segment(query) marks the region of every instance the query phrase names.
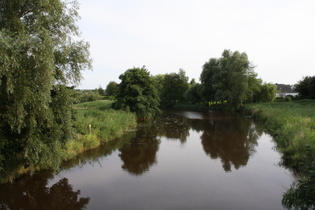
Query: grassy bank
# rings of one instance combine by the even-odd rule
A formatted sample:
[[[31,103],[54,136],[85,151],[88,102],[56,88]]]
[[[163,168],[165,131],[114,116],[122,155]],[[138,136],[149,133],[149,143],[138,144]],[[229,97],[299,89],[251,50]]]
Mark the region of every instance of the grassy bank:
[[[125,131],[131,127],[136,126],[136,116],[132,113],[110,109],[111,101],[100,100],[100,101],[87,102],[75,105],[75,109],[77,112],[77,117],[75,126],[78,130],[77,139],[71,140],[67,142],[64,151],[65,155],[65,159],[70,159],[74,157],[78,154],[84,151],[98,147],[102,143],[116,138],[123,134]]]
[[[315,101],[295,101],[293,102],[264,103],[248,105],[247,108],[255,118],[258,118],[265,123],[265,125],[268,130],[274,137],[281,152],[283,152],[285,160],[289,160],[290,165],[298,169],[302,163],[308,161],[310,157],[310,153],[305,151],[315,147]]]
[[[38,159],[36,165],[30,166],[25,166],[25,164],[20,162],[19,163],[9,164],[10,168],[5,168],[0,175],[0,183],[11,182],[21,175],[35,171],[35,170],[50,169],[58,170],[61,163],[71,159],[83,152],[97,147],[104,142],[120,137],[124,132],[136,126],[136,116],[132,113],[110,109],[112,101],[101,101],[87,102],[75,105],[74,110],[76,111],[74,125],[76,132],[73,136],[73,138],[64,143],[56,142],[49,145],[51,148],[45,145],[42,145],[41,149],[38,153]]]
[[[297,181],[294,182],[289,190],[285,194],[283,200],[284,205],[289,208],[295,208],[306,209],[315,207],[315,100],[306,100],[304,101],[281,102],[273,103],[266,103],[247,105],[246,110],[255,118],[257,118],[264,123],[268,131],[274,138],[280,151],[282,152],[285,165],[294,169],[297,173]]]

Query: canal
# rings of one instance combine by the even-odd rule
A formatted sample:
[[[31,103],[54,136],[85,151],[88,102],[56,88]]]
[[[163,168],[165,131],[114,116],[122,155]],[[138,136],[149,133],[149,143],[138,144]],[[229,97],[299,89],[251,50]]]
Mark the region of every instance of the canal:
[[[281,154],[276,150],[276,146],[271,136],[264,132],[264,128],[250,119],[238,114],[221,112],[165,111],[163,115],[127,133],[121,138],[107,143],[96,149],[84,153],[73,160],[66,162],[58,173],[44,171],[18,179],[15,183],[11,184],[0,185],[0,209],[149,209],[240,209],[263,209],[284,209],[281,204],[282,195],[289,188],[293,178],[290,171],[281,166]]]

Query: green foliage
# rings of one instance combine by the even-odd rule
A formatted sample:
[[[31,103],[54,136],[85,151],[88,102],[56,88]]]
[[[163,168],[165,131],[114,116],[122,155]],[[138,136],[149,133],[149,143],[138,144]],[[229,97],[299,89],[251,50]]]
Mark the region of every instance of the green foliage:
[[[188,89],[186,91],[184,94],[185,101],[191,104],[197,104],[201,102],[202,100],[202,85],[198,83],[196,83],[193,85]]]
[[[285,95],[284,101],[289,102],[291,102],[293,100],[293,96],[289,95],[287,95],[286,97]]]
[[[89,57],[88,43],[77,39],[79,32],[75,22],[79,17],[77,11],[79,6],[75,0],[68,3],[58,0],[39,1],[35,0],[11,0],[9,1],[0,1],[0,119],[1,123],[0,128],[0,168],[2,172],[8,168],[17,168],[23,165],[32,169],[40,164],[46,167],[56,167],[60,162],[58,151],[62,144],[73,135],[73,113],[71,109],[73,103],[71,90],[65,86],[71,84],[78,84],[81,78],[81,70],[92,67]]]
[[[180,69],[178,74],[176,73],[166,74],[162,82],[162,86],[160,94],[161,101],[161,105],[167,107],[171,107],[178,103],[180,103],[184,101],[184,95],[185,91],[189,88],[188,77],[186,77],[186,74],[184,70]]]
[[[219,59],[214,58],[210,58],[208,62],[207,62],[203,65],[203,69],[201,75],[200,74],[200,79],[202,87],[202,100],[203,102],[207,102],[214,101],[215,100],[214,95],[215,97],[215,91],[213,85],[215,83],[214,78],[214,74],[219,71]]]
[[[75,101],[78,103],[88,102],[93,101],[101,100],[102,98],[102,96],[97,92],[99,91],[91,90],[77,90],[76,92],[76,96],[75,96],[77,100]]]
[[[118,92],[116,96],[116,100],[112,107],[128,111],[135,112],[139,118],[146,118],[151,117],[160,112],[159,105],[159,99],[156,88],[154,84],[154,81],[147,69],[144,67],[140,68],[127,69],[124,74],[120,75],[121,82],[118,87]]]
[[[116,82],[112,81],[110,81],[106,87],[105,92],[106,95],[109,96],[115,96],[117,94],[118,88],[118,84]]]
[[[97,91],[100,96],[105,96],[106,94],[105,95],[105,91],[100,85],[98,89],[97,90]]]
[[[244,100],[246,104],[247,103],[250,103],[255,102],[256,99],[259,94],[263,92],[263,90],[262,90],[265,86],[265,85],[269,88],[266,89],[269,91],[268,94],[270,100],[267,101],[269,102],[274,100],[276,96],[276,86],[273,86],[270,84],[262,84],[262,80],[257,78],[257,74],[253,71],[251,71],[248,75],[247,79],[247,83],[248,85]],[[274,90],[274,92],[270,91],[273,90]],[[275,89],[273,89],[274,87]]]
[[[298,83],[295,88],[295,89],[299,94],[300,97],[304,99],[315,99],[315,76],[306,76],[300,81]]]
[[[301,171],[301,173],[296,181],[294,181],[289,190],[284,194],[282,202],[285,207],[292,209],[292,208],[297,209],[314,209],[315,207],[315,148],[313,147],[309,146],[305,147],[305,152],[308,157],[308,161],[302,165],[303,167]]]
[[[254,71],[254,67],[250,65],[246,53],[240,53],[237,51],[233,52],[229,50],[225,50],[222,54],[221,58],[217,59],[216,58],[212,58],[207,62],[203,65],[203,70],[200,77],[201,83],[203,87],[203,99],[205,102],[216,101],[227,101],[227,105],[233,108],[238,108],[247,101],[251,101],[253,96],[259,89],[259,85],[261,81],[257,79],[257,75]]]
[[[161,74],[157,74],[159,75],[153,76],[154,84],[156,88],[159,95],[161,95],[162,90],[163,88],[163,84],[165,77],[165,75]]]
[[[277,86],[272,84],[265,84],[267,83],[260,85],[259,88],[260,88],[258,92],[257,90],[253,97],[253,101],[258,102],[271,102],[275,101],[276,96]]]

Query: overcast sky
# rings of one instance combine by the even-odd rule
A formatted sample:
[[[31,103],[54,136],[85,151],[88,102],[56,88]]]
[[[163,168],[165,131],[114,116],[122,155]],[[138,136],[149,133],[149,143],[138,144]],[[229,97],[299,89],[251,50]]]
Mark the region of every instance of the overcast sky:
[[[152,75],[178,72],[181,67],[190,79],[195,78],[198,82],[201,73],[203,64],[211,58],[219,58],[225,48],[233,51],[246,52],[250,60],[256,67],[255,71],[264,82],[273,83],[295,84],[305,76],[315,76],[315,0],[78,0],[80,4],[79,13],[82,19],[77,23],[82,33],[82,38],[90,43],[90,51],[93,62],[93,71],[83,71],[84,79],[78,88],[87,89],[94,89],[100,86],[104,88],[111,81],[121,82],[118,77],[128,69],[145,65]]]

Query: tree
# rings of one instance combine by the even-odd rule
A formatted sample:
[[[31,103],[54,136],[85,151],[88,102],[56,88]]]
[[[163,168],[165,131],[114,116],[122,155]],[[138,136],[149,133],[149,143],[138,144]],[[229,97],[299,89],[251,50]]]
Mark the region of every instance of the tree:
[[[309,99],[315,99],[315,76],[306,76],[300,81],[298,83],[295,88],[295,90],[300,94],[298,95],[302,98]]]
[[[154,83],[160,97],[163,88],[163,84],[165,77],[165,75],[163,74],[160,74],[153,76]]]
[[[189,88],[188,77],[186,77],[186,74],[184,70],[180,69],[178,74],[176,73],[166,74],[163,81],[163,86],[160,95],[161,101],[161,105],[163,106],[170,107],[176,104],[184,101],[184,95],[185,91]]]
[[[116,95],[116,100],[113,105],[114,108],[129,111],[135,112],[138,117],[142,119],[146,118],[151,117],[160,112],[159,105],[159,99],[153,78],[145,67],[140,68],[134,68],[126,70],[124,74],[120,75],[119,78],[121,82],[118,86],[118,91]]]
[[[99,95],[104,96],[105,96],[105,91],[100,85],[99,88],[97,90]]]
[[[74,38],[79,36],[79,32],[75,22],[78,18],[78,5],[76,1],[69,3],[58,0],[41,1],[37,0],[0,0],[0,119],[1,123],[0,128],[0,168],[9,163],[8,159],[12,158],[19,162],[31,167],[43,162],[47,165],[58,165],[58,158],[51,159],[53,155],[57,154],[56,147],[62,142],[66,141],[74,131],[72,127],[72,121],[71,106],[72,102],[70,90],[64,86],[79,83],[81,78],[81,70],[91,67],[91,61],[89,57],[89,43]]]
[[[216,100],[227,100],[228,103],[234,107],[238,108],[238,106],[242,104],[245,96],[247,85],[247,72],[249,69],[249,62],[246,54],[244,53],[240,54],[238,51],[232,52],[228,50],[224,50],[224,51],[220,60],[220,72],[215,72],[215,86],[216,92],[215,96]]]
[[[202,87],[202,93],[201,93],[203,102],[207,102],[214,101],[214,99],[215,91],[213,87],[214,81],[214,73],[218,71],[219,71],[219,59],[213,58],[211,58],[210,60],[203,65],[203,69],[201,75],[200,74],[200,79]]]
[[[261,85],[260,86],[260,90],[254,95],[253,100],[257,102],[273,102],[275,99],[276,98],[277,86],[273,84],[266,83]]]
[[[198,83],[194,83],[189,89],[188,88],[184,94],[185,101],[192,104],[197,104],[202,102],[202,85]]]
[[[105,92],[106,95],[109,96],[115,96],[118,90],[118,83],[117,83],[114,81],[110,81],[106,87]]]
[[[272,101],[275,99],[276,95],[276,86],[272,86],[271,84],[266,84],[262,85],[262,80],[257,78],[257,74],[253,70],[248,73],[248,78],[247,82],[248,84],[248,88],[247,88],[244,100],[245,103],[250,103],[255,101],[255,97],[256,95],[261,93],[262,91],[262,87],[264,87],[264,85],[267,85],[267,90],[272,92],[269,92],[270,96],[270,101]]]
[[[229,50],[224,50],[220,59],[212,58],[204,64],[202,73],[200,79],[204,89],[203,95],[206,100],[225,101],[232,107],[237,109],[241,105],[247,101],[258,89],[260,80],[256,79],[257,74],[254,72],[254,68],[248,60],[246,53],[240,53],[237,51],[233,52]]]

